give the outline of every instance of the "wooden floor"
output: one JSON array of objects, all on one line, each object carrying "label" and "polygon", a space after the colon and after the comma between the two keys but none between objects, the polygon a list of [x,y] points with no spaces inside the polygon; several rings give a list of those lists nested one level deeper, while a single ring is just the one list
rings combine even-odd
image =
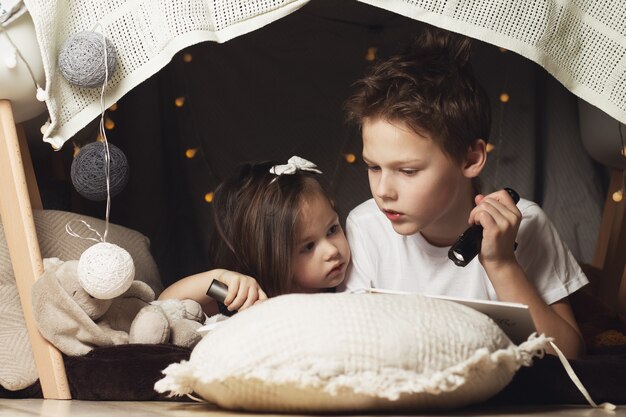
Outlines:
[{"label": "wooden floor", "polygon": [[[253,416],[254,414],[245,413],[227,412],[206,404],[192,403],[160,402],[99,402],[70,400],[46,400],[36,399],[14,400],[0,399],[0,417],[65,417],[69,416],[108,417],[120,416],[129,417],[146,417],[150,416],[185,417],[210,416],[216,417],[229,416]],[[444,414],[448,416],[479,416],[502,417],[547,416],[556,417],[606,417],[611,416],[626,417],[626,406],[619,407],[614,413],[583,406],[533,406],[531,407],[509,407],[471,408]],[[270,414],[261,414],[265,417],[270,417]],[[431,415],[441,417],[443,414]],[[411,414],[401,414],[406,417]],[[420,414],[425,417],[430,414]]]}]

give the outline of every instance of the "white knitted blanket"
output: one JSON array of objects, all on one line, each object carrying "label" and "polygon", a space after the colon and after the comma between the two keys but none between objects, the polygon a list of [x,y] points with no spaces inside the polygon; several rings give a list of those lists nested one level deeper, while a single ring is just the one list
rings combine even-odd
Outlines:
[{"label": "white knitted blanket", "polygon": [[537,63],[543,67],[573,93],[620,121],[626,124],[626,1],[600,0],[490,0],[486,1],[466,0],[359,0],[366,3],[492,44],[516,52]]},{"label": "white knitted blanket", "polygon": [[[48,97],[46,101],[52,122],[44,134],[44,140],[57,148],[100,113],[100,90],[72,87],[61,77],[57,68],[58,52],[66,37],[84,30],[94,30],[98,22],[116,48],[118,59],[118,67],[107,87],[105,106],[110,106],[130,90],[165,66],[178,51],[193,44],[209,40],[223,42],[261,27],[294,11],[306,4],[308,0],[196,0],[174,1],[139,0],[25,0],[34,22],[42,52]],[[626,124],[626,2],[609,0],[536,0],[530,1],[508,0],[360,0],[366,3],[421,21],[475,38],[516,52],[542,65],[572,92]]]},{"label": "white knitted blanket", "polygon": [[59,49],[68,37],[78,32],[94,30],[105,35],[114,44],[117,54],[117,69],[108,82],[105,98],[105,108],[113,104],[129,91],[164,67],[177,52],[191,45],[205,41],[223,42],[262,27],[296,10],[309,0],[186,0],[164,1],[152,0],[24,0],[32,17],[41,49],[46,81],[47,103],[51,122],[42,139],[58,149],[72,136],[96,117],[101,111],[100,88],[89,89],[71,86],[60,74],[57,63]]}]

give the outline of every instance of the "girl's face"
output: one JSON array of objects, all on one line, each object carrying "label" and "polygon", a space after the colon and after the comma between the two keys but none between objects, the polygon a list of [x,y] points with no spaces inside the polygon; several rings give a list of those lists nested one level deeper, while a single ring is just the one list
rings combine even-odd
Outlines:
[{"label": "girl's face", "polygon": [[350,250],[347,240],[339,222],[337,214],[325,196],[317,192],[312,195],[305,197],[300,204],[300,214],[298,220],[298,237],[293,256],[293,277],[292,292],[318,292],[323,289],[332,288],[340,284],[345,278],[346,270],[350,260]]}]

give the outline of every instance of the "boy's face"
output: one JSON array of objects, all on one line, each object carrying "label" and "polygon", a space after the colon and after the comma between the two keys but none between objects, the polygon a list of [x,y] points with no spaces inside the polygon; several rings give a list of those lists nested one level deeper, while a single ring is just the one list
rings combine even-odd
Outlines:
[{"label": "boy's face", "polygon": [[314,193],[303,200],[300,204],[300,214],[298,220],[299,239],[294,250],[293,258],[293,292],[317,292],[322,289],[337,287],[344,279],[350,258],[350,251],[347,240],[339,222],[337,214],[326,197],[319,193]]},{"label": "boy's face", "polygon": [[411,235],[419,232],[434,245],[445,246],[452,244],[462,230],[467,227],[467,218],[472,205],[471,196],[471,180],[465,176],[462,162],[457,162],[444,152],[438,144],[427,135],[423,136],[416,133],[403,123],[390,121],[378,118],[368,119],[364,121],[362,129],[363,141],[363,158],[368,167],[368,174],[371,191],[378,206],[389,219],[394,230],[401,235]]}]

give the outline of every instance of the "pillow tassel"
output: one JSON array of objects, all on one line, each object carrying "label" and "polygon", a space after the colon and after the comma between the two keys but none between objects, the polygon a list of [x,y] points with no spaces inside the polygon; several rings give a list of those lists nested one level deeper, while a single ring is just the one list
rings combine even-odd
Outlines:
[{"label": "pillow tassel", "polygon": [[519,344],[518,351],[520,355],[518,359],[519,364],[525,366],[531,366],[533,357],[543,357],[545,353],[545,349],[548,344],[552,346],[568,375],[572,381],[590,405],[594,408],[598,408],[609,411],[613,411],[617,408],[614,404],[607,402],[598,405],[591,397],[582,383],[575,373],[568,360],[554,342],[553,338],[542,335],[537,336],[534,332],[525,343]]},{"label": "pillow tassel", "polygon": [[542,358],[545,354],[546,347],[551,343],[553,339],[542,334],[532,333],[525,342],[521,343],[516,350],[518,368],[522,366],[528,367],[532,365],[533,360],[535,357]]},{"label": "pillow tassel", "polygon": [[603,410],[612,412],[616,409],[615,405],[609,402],[605,402],[598,405],[591,397],[586,389],[583,384],[575,373],[569,362],[565,356],[553,341],[551,339],[550,344],[556,352],[558,357],[571,380],[579,390],[588,402],[591,407],[603,409]]},{"label": "pillow tassel", "polygon": [[197,379],[194,373],[194,367],[187,361],[181,361],[183,362],[171,364],[161,372],[166,376],[155,383],[154,388],[157,392],[162,393],[169,391],[168,397],[188,395],[194,391],[194,383]]}]

